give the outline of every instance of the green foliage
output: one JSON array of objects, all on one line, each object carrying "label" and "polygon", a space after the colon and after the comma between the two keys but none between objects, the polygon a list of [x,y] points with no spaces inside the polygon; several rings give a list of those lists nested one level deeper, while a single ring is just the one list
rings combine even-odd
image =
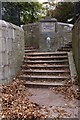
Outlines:
[{"label": "green foliage", "polygon": [[49,14],[53,17],[54,17],[59,21],[63,22],[67,22],[67,20],[73,17],[74,13],[74,3],[70,2],[59,2],[56,6],[54,10],[52,10],[48,11],[48,16]]},{"label": "green foliage", "polygon": [[27,3],[20,3],[20,5],[21,11],[20,9],[21,13],[21,18],[23,23],[32,23],[37,21],[41,18],[42,14],[41,15],[42,11],[42,4],[41,4],[37,2],[29,2],[31,3],[25,2]]},{"label": "green foliage", "polygon": [[2,5],[2,19],[7,21],[10,22],[14,23],[15,24],[19,25],[20,20],[20,16],[18,4],[15,2],[3,2]]},{"label": "green foliage", "polygon": [[21,24],[32,23],[38,21],[42,16],[42,12],[43,8],[42,10],[42,4],[41,4],[38,2],[4,2],[2,6],[2,19],[15,24],[17,25]]}]

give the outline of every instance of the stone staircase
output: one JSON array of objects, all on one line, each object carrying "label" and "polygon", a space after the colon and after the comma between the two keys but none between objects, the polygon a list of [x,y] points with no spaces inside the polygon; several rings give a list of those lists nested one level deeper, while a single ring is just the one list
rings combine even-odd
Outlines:
[{"label": "stone staircase", "polygon": [[[37,49],[33,48],[34,47],[29,47],[25,46],[25,54],[24,59],[22,67],[21,65],[22,69],[20,76],[19,74],[19,79],[24,80],[26,80],[26,86],[33,87],[43,87],[60,86],[69,85],[67,84],[71,79],[69,66],[68,57],[67,51],[63,50],[62,51],[60,50],[56,52],[38,52]],[[66,46],[68,46],[67,44]],[[70,46],[70,43],[69,44]]]},{"label": "stone staircase", "polygon": [[62,47],[57,50],[62,52],[64,51],[66,52],[70,52],[70,51],[72,48],[72,42],[70,40],[70,42],[66,44]]}]

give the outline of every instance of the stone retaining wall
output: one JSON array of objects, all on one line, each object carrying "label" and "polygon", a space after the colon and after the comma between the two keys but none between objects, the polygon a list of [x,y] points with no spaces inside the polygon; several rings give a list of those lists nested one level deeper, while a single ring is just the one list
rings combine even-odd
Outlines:
[{"label": "stone retaining wall", "polygon": [[[35,24],[31,24],[25,25],[23,26],[25,38],[25,43],[29,46],[33,46],[40,49],[42,51],[47,51],[46,39],[45,37],[47,33],[44,33],[42,36],[39,32],[40,27],[39,29],[40,26],[39,23],[33,23]],[[54,34],[54,31],[52,31],[53,33],[53,38],[50,39],[52,39],[51,42],[51,46],[50,44],[51,51],[57,51],[58,47],[59,49],[60,47],[65,45],[65,43],[69,43],[67,42],[72,41],[72,28],[73,26],[74,25],[65,23],[57,22],[56,30]]]},{"label": "stone retaining wall", "polygon": [[72,41],[72,31],[73,25],[71,24],[58,22],[57,27],[57,32],[56,39],[59,49],[62,45],[63,46],[69,42]]},{"label": "stone retaining wall", "polygon": [[19,27],[10,23],[0,20],[0,82],[1,84],[9,82],[15,75],[20,69],[20,67],[22,63],[24,52],[24,30],[23,32],[22,28]]},{"label": "stone retaining wall", "polygon": [[73,55],[74,59],[77,71],[79,78],[79,84],[80,82],[80,16],[79,18],[74,25],[73,29],[72,30],[72,41]]},{"label": "stone retaining wall", "polygon": [[28,46],[33,46],[37,48],[38,48],[39,41],[38,43],[39,37],[39,23],[33,23],[31,24],[23,25],[24,32],[24,36],[25,42]]}]

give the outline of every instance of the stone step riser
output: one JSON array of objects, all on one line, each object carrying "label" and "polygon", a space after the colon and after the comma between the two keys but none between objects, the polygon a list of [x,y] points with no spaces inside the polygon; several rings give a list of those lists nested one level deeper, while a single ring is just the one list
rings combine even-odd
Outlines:
[{"label": "stone step riser", "polygon": [[44,84],[46,85],[43,84],[43,85],[40,84],[39,86],[36,82],[36,84],[27,84],[24,86],[31,88],[47,88],[56,87],[60,86],[59,87],[61,86],[62,88],[62,85],[56,85],[58,84],[54,85],[56,84],[52,85],[51,84],[49,85]]},{"label": "stone step riser", "polygon": [[61,48],[71,48],[70,45],[64,45],[66,46],[62,46]]},{"label": "stone step riser", "polygon": [[71,48],[62,47],[61,49],[64,50],[70,50]]},{"label": "stone step riser", "polygon": [[[69,50],[73,48],[70,47],[63,47],[59,49],[58,50]],[[63,52],[67,52],[65,51],[64,51]],[[61,52],[63,51],[59,51]]]},{"label": "stone step riser", "polygon": [[69,72],[61,73],[49,73],[45,72],[47,73],[41,72],[42,73],[34,72],[30,73],[32,72],[22,72],[23,74],[30,75],[49,75],[52,76],[50,75],[58,76],[62,76],[64,75],[67,76],[71,74]]},{"label": "stone step riser", "polygon": [[30,52],[37,52],[37,49],[26,49],[26,47],[24,51],[25,53]]},{"label": "stone step riser", "polygon": [[45,55],[36,55],[34,52],[33,55],[30,55],[30,53],[26,53],[25,56],[26,58],[26,56],[29,57],[65,57],[63,56],[68,57],[68,55],[66,54],[61,54],[63,55],[59,54],[47,55],[43,54]]},{"label": "stone step riser", "polygon": [[38,57],[38,58],[33,57],[35,58],[25,57],[24,56],[24,60],[67,60],[69,58],[66,57],[62,58],[64,57],[59,58],[61,57],[49,58],[45,58],[47,57],[41,58]]},{"label": "stone step riser", "polygon": [[[36,68],[37,71],[38,70],[69,70],[69,68]],[[29,68],[27,68],[23,67],[23,70],[29,69]],[[30,68],[32,70],[36,69],[34,68]]]},{"label": "stone step riser", "polygon": [[69,45],[65,45],[64,47],[68,47],[72,48],[72,44],[67,44]]},{"label": "stone step riser", "polygon": [[70,52],[70,50],[65,50],[61,49],[57,51],[63,52],[61,51]]},{"label": "stone step riser", "polygon": [[65,87],[63,86],[67,87],[72,85],[68,85],[59,83],[60,84],[56,83],[54,84],[50,83],[52,84],[46,83],[48,84],[42,83],[44,84],[40,84],[34,83],[36,84],[32,83],[23,84],[26,85],[24,86],[31,88],[29,87],[34,88],[44,88],[42,89],[46,88],[57,87],[63,87],[61,86]]},{"label": "stone step riser", "polygon": [[31,47],[23,46],[27,49],[36,49],[33,47]]},{"label": "stone step riser", "polygon": [[68,44],[63,47],[72,47],[72,44]]},{"label": "stone step riser", "polygon": [[70,80],[70,78],[37,78],[25,77],[21,77],[18,79],[25,80],[33,82],[31,81],[35,82],[33,81],[37,81],[40,82],[38,81],[43,82],[57,82],[61,81]]},{"label": "stone step riser", "polygon": [[70,63],[66,62],[62,62],[60,63],[61,62],[54,63],[56,62],[51,63],[53,62],[47,63],[48,62],[42,63],[37,63],[33,62],[33,63],[25,61],[23,61],[23,64],[28,65],[44,65],[42,66],[49,65],[68,65]]},{"label": "stone step riser", "polygon": [[48,64],[52,63],[50,64],[63,63],[63,64],[66,63],[64,64],[68,63],[68,59],[66,60],[53,60],[51,61],[47,60],[49,61],[45,60],[46,61],[43,60],[39,61],[41,60],[35,61],[29,60],[25,60],[22,62],[29,64]]},{"label": "stone step riser", "polygon": [[67,67],[53,67],[55,68],[51,67],[53,68],[47,67],[43,68],[42,66],[42,68],[38,67],[37,68],[33,67],[35,68],[31,67],[33,68],[29,67],[24,67],[26,66],[23,67],[21,68],[25,70],[28,69],[36,70],[34,69],[39,70],[69,70],[69,68]]}]

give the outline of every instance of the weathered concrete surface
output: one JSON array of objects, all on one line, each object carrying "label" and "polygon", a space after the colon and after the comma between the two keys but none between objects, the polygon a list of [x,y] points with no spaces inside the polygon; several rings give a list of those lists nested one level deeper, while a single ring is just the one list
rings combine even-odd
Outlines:
[{"label": "weathered concrete surface", "polygon": [[[63,118],[78,118],[79,116],[79,108],[78,110],[79,105],[79,101],[75,99],[70,101],[70,100],[64,98],[64,95],[58,94],[57,94],[50,89],[46,89],[42,88],[44,89],[36,88],[38,89],[33,88],[29,88],[29,90],[32,94],[32,96],[29,96],[30,101],[31,101],[40,105],[41,106],[42,106],[49,111],[49,117],[51,118],[58,117],[60,113],[59,113],[62,109],[64,112],[62,113],[64,113],[62,117]],[[56,110],[56,109],[58,109],[57,113]]]},{"label": "weathered concrete surface", "polygon": [[23,29],[11,23],[5,22],[7,21],[0,20],[0,82],[1,84],[9,82],[15,75],[20,69],[20,67],[22,63],[24,52],[24,33]]}]

